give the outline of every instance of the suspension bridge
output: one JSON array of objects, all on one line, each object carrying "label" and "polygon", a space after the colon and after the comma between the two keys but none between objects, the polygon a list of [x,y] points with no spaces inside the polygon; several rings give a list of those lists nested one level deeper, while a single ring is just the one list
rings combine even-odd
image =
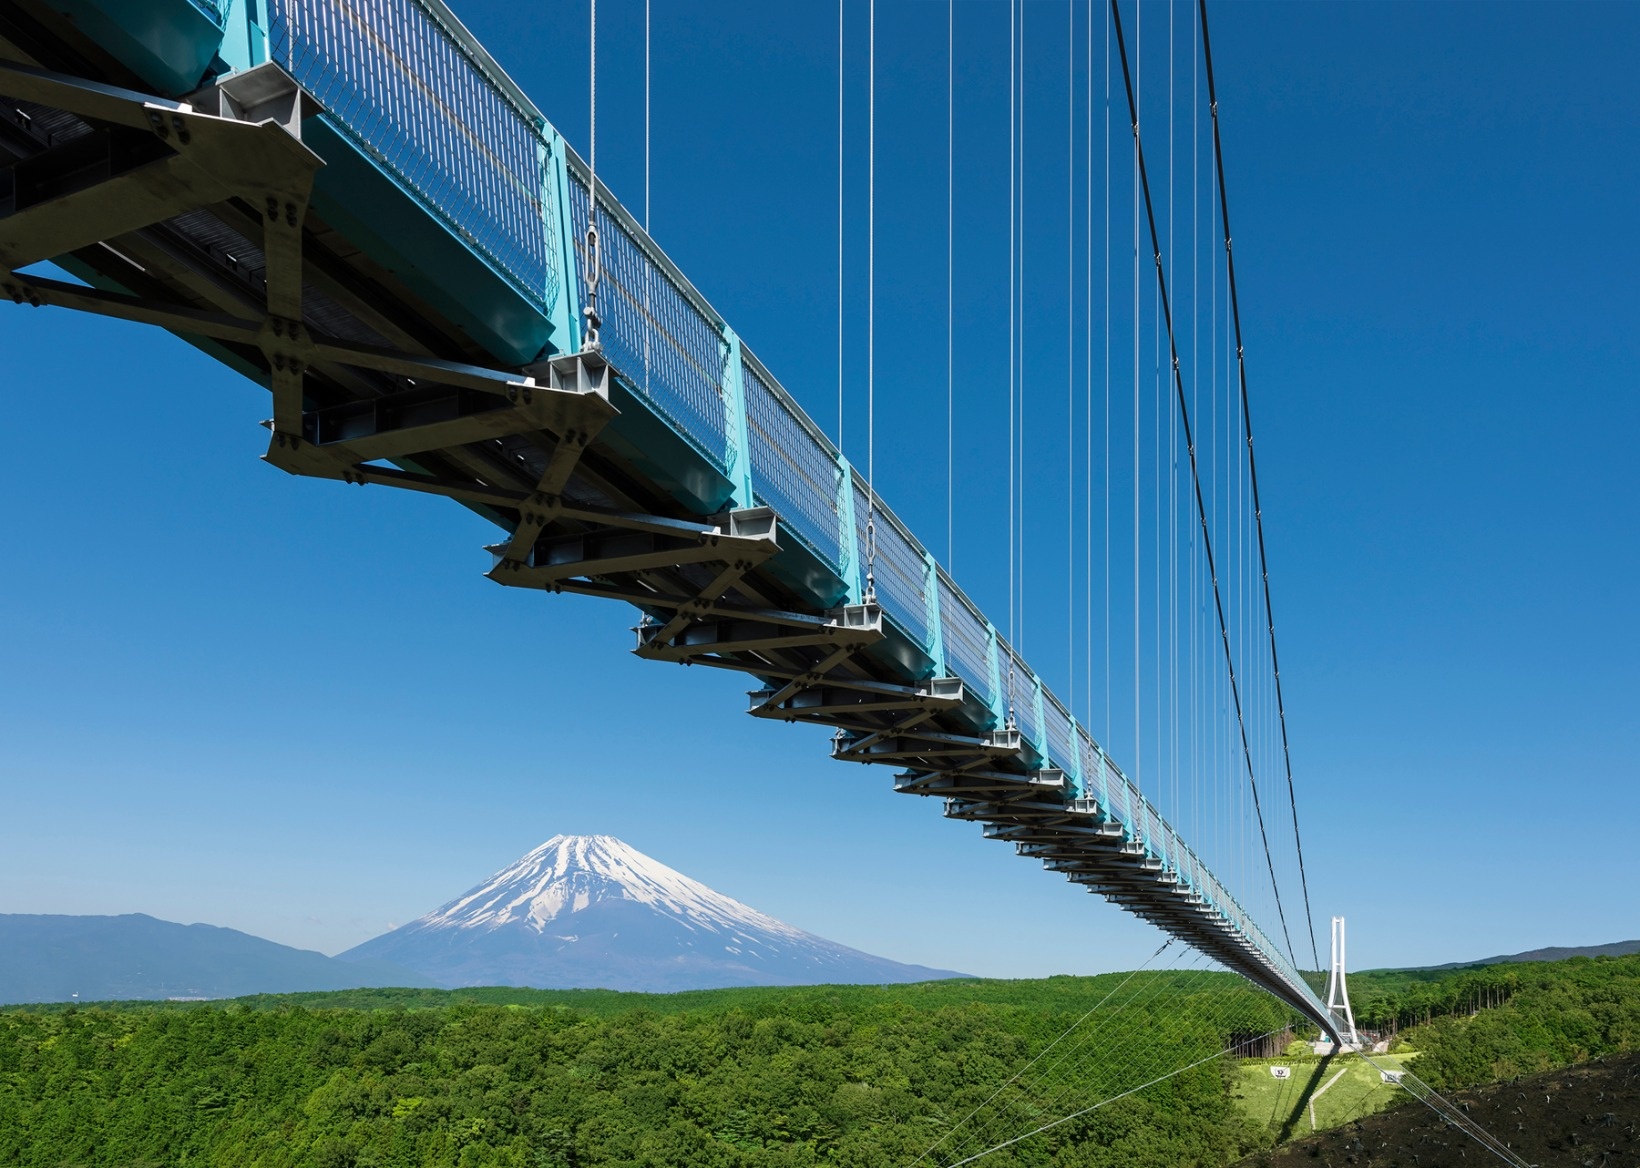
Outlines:
[{"label": "suspension bridge", "polygon": [[[440,0],[18,0],[0,5],[0,292],[19,305],[77,310],[165,328],[267,388],[273,401],[266,460],[289,473],[447,497],[495,524],[490,578],[507,586],[607,597],[637,608],[640,657],[737,671],[752,680],[751,715],[830,727],[835,759],[892,767],[894,790],[942,799],[945,816],[970,822],[1259,985],[1336,1039],[1346,1031],[1297,968],[1290,940],[1276,942],[1064,702],[919,539],[630,213]],[[1132,141],[1168,334],[1167,399],[1176,394],[1192,469],[1196,453],[1135,109]],[[1212,562],[1210,522],[1199,479],[1187,534]],[[1210,639],[1231,647],[1221,600]],[[1130,107],[1133,89],[1125,38],[1119,45]]]}]

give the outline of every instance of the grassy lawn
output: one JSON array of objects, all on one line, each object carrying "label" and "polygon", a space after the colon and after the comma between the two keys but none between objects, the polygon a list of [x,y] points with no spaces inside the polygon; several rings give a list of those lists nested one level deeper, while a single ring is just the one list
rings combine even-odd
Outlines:
[{"label": "grassy lawn", "polygon": [[[1275,1059],[1241,1061],[1232,1084],[1233,1099],[1256,1123],[1265,1124],[1282,1139],[1307,1135],[1313,1130],[1325,1130],[1385,1108],[1404,1094],[1402,1087],[1382,1082],[1379,1069],[1355,1054],[1343,1054],[1324,1061],[1304,1048],[1304,1053]],[[1396,1055],[1374,1055],[1372,1059],[1386,1069],[1400,1069],[1416,1057],[1415,1051]],[[1287,1079],[1274,1078],[1270,1069],[1276,1066],[1290,1067],[1291,1073]]]}]

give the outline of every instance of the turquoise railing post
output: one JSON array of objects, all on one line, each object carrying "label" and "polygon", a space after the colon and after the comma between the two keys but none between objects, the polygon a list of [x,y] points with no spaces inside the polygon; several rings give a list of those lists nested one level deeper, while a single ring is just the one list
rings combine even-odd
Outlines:
[{"label": "turquoise railing post", "polygon": [[995,627],[988,622],[986,626],[987,640],[987,658],[990,675],[991,709],[998,727],[1004,726],[1007,720],[1008,706],[1007,698],[1003,690],[1003,678],[1000,657],[999,635]]},{"label": "turquoise railing post", "polygon": [[924,550],[925,574],[926,618],[929,631],[929,651],[932,662],[933,677],[940,678],[951,676],[946,662],[941,614],[938,567],[933,555]]},{"label": "turquoise railing post", "polygon": [[247,70],[268,60],[267,37],[266,30],[257,20],[257,7],[252,0],[231,0],[222,10],[224,35],[218,54],[234,73]]},{"label": "turquoise railing post", "polygon": [[721,330],[725,346],[725,366],[722,376],[722,392],[728,442],[725,461],[727,473],[733,484],[734,505],[740,509],[755,506],[751,467],[750,442],[740,341],[736,333],[725,324]]},{"label": "turquoise railing post", "polygon": [[580,288],[574,249],[574,228],[568,184],[567,150],[563,139],[551,125],[543,120],[539,122],[540,150],[544,151],[544,172],[546,188],[542,193],[543,220],[552,215],[557,223],[558,255],[549,258],[559,267],[560,277],[558,300],[551,308],[553,346],[560,352],[577,352],[581,347]]},{"label": "turquoise railing post", "polygon": [[852,466],[847,459],[839,455],[840,474],[838,490],[840,495],[838,509],[840,532],[840,574],[847,590],[847,601],[850,605],[863,603],[864,594],[861,568],[864,558],[859,543],[859,531],[856,523],[854,474]]},{"label": "turquoise railing post", "polygon": [[1086,794],[1086,785],[1084,779],[1085,765],[1084,767],[1085,751],[1081,748],[1085,737],[1074,716],[1070,720],[1070,740],[1073,745],[1071,762],[1073,769],[1071,776],[1075,798],[1084,798]]},{"label": "turquoise railing post", "polygon": [[1043,684],[1039,676],[1033,674],[1030,679],[1032,684],[1032,693],[1031,698],[1033,705],[1035,731],[1039,741],[1030,744],[1037,755],[1044,762],[1048,759],[1050,747],[1048,741],[1043,695]]}]

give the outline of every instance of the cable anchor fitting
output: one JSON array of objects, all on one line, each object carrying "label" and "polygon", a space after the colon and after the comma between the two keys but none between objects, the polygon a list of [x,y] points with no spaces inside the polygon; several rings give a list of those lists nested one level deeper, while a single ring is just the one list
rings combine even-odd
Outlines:
[{"label": "cable anchor fitting", "polygon": [[868,510],[866,533],[866,570],[863,603],[868,604],[876,604],[875,579],[874,569],[876,556],[876,535],[874,510]]},{"label": "cable anchor fitting", "polygon": [[582,313],[585,323],[581,352],[586,353],[600,352],[602,347],[600,337],[601,319],[596,309],[598,291],[601,275],[601,247],[599,233],[595,225],[590,223],[586,234],[587,266],[587,298]]}]

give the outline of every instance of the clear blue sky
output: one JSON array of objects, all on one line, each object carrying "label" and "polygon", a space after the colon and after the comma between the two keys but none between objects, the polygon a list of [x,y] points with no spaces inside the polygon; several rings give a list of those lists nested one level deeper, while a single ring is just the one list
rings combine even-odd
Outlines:
[{"label": "clear blue sky", "polygon": [[[267,394],[164,333],[9,305],[0,308],[0,388],[9,406],[1,494],[0,912],[147,913],[220,924],[332,953],[431,909],[555,832],[605,832],[797,926],[895,959],[1018,977],[1132,965],[1154,946],[1149,930],[917,800],[892,796],[887,773],[829,763],[822,733],[747,719],[739,679],[637,662],[621,607],[497,588],[481,578],[493,529],[451,504],[290,478],[261,464]],[[1632,438],[1640,429],[1640,226],[1632,63],[1640,10],[1630,5],[1233,5],[1211,11],[1283,676],[1316,916],[1348,914],[1353,965],[1412,964],[1635,936],[1633,826],[1640,821],[1640,624],[1632,596],[1640,558]],[[657,4],[654,37],[653,230],[661,244],[828,431],[835,427],[836,21],[830,6]],[[885,3],[879,14],[878,335],[879,487],[933,548],[945,550],[945,5]],[[957,365],[960,577],[1000,623],[1006,607],[1006,412],[1006,7],[957,5]],[[1065,6],[1027,3],[1027,393],[1054,419],[1065,379]],[[586,148],[585,6],[467,3],[456,9],[578,148]],[[599,171],[636,211],[642,208],[641,2],[602,4]],[[848,452],[863,462],[865,7],[849,0]],[[1026,589],[1033,661],[1057,681],[1064,673],[1062,511],[1064,446],[1043,420],[1040,520],[1026,535],[1044,565]],[[1145,6],[1147,45],[1166,33],[1167,8]],[[1096,81],[1095,164],[1102,149],[1103,74]],[[1110,125],[1118,158],[1126,129],[1119,96]],[[1132,211],[1118,183],[1117,241]]]}]

